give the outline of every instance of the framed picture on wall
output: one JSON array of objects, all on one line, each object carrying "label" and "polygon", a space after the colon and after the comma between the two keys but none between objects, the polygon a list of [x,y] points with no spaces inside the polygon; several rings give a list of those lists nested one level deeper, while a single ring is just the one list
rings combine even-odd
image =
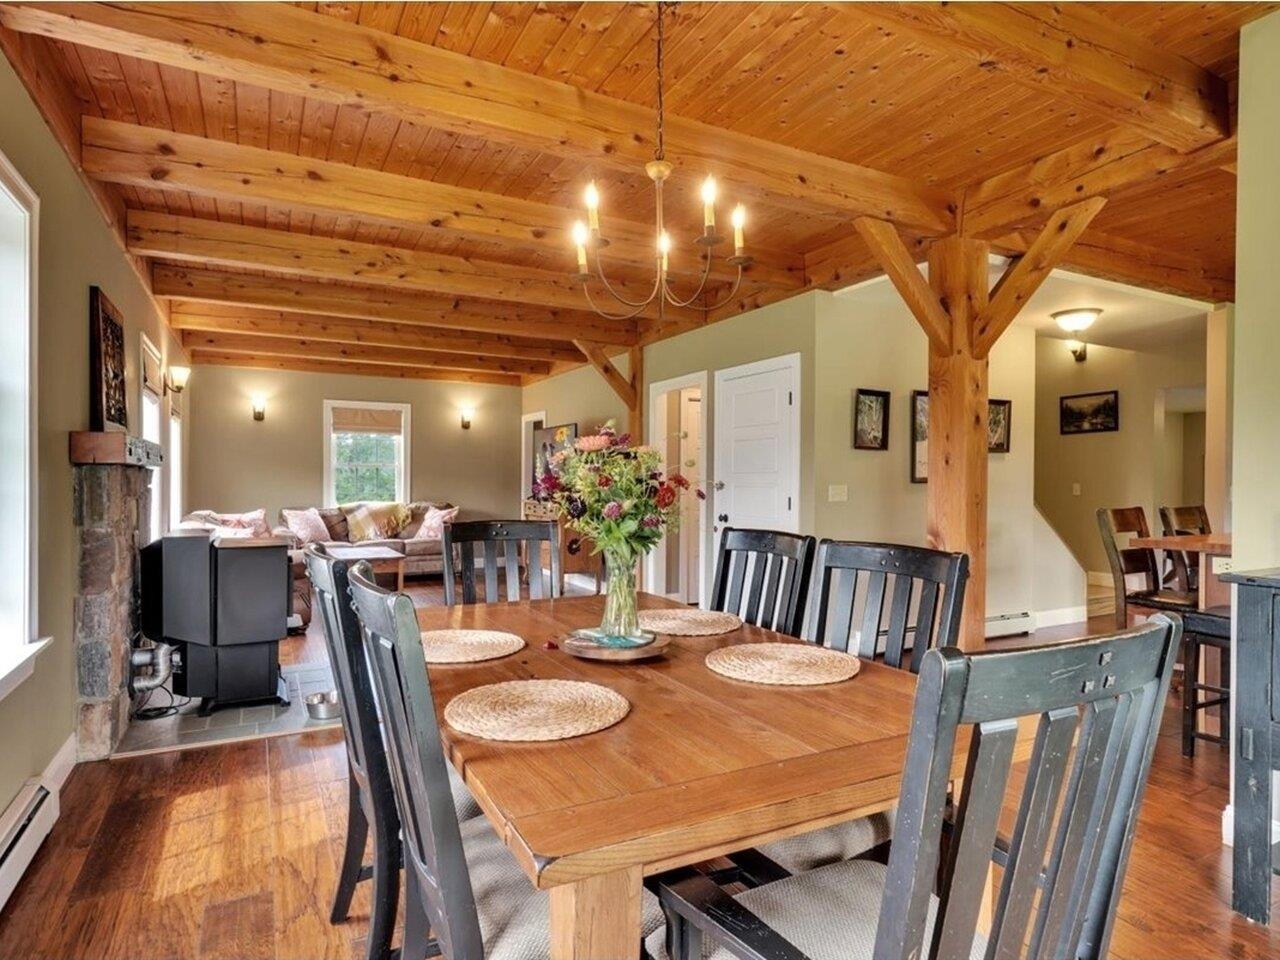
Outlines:
[{"label": "framed picture on wall", "polygon": [[1011,438],[1011,400],[990,399],[988,403],[988,453],[1009,453]]},{"label": "framed picture on wall", "polygon": [[1064,396],[1060,396],[1060,434],[1064,435],[1119,431],[1119,413],[1118,390]]},{"label": "framed picture on wall", "polygon": [[928,479],[928,437],[929,415],[929,396],[927,391],[914,390],[911,395],[910,479],[912,483],[926,483]]},{"label": "framed picture on wall", "polygon": [[859,388],[855,392],[853,407],[852,448],[860,450],[887,450],[889,441],[889,420],[890,394],[886,391]]},{"label": "framed picture on wall", "polygon": [[120,313],[98,286],[90,286],[90,431],[128,431],[123,323]]},{"label": "framed picture on wall", "polygon": [[532,436],[533,474],[535,478],[541,477],[546,470],[556,472],[552,460],[556,453],[571,449],[578,436],[578,423],[572,423],[534,429]]}]

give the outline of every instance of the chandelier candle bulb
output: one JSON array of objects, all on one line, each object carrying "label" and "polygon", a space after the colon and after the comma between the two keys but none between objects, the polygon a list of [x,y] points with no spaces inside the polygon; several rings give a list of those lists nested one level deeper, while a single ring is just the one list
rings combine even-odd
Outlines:
[{"label": "chandelier candle bulb", "polygon": [[594,181],[588,183],[585,192],[585,201],[588,213],[589,228],[593,234],[598,235],[600,230],[599,223],[599,204],[600,200],[599,193]]},{"label": "chandelier candle bulb", "polygon": [[658,241],[658,250],[660,255],[661,267],[661,271],[664,275],[668,270],[668,257],[671,246],[669,234],[664,230],[660,235]]},{"label": "chandelier candle bulb", "polygon": [[576,247],[578,268],[579,274],[584,276],[588,274],[587,253],[586,246],[588,239],[588,229],[581,221],[575,221],[572,230],[572,238]]},{"label": "chandelier candle bulb", "polygon": [[732,224],[734,231],[734,239],[735,257],[739,257],[743,256],[745,246],[744,241],[745,209],[741,204],[734,207],[732,215]]},{"label": "chandelier candle bulb", "polygon": [[717,192],[714,177],[708,176],[702,184],[701,193],[704,209],[704,227],[707,233],[713,232],[715,221],[715,213],[714,208]]}]

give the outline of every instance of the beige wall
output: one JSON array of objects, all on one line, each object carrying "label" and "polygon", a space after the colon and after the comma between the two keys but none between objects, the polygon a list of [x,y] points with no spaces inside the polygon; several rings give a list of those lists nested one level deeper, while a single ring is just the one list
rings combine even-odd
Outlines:
[{"label": "beige wall", "polygon": [[[1101,506],[1143,506],[1153,527],[1158,527],[1157,506],[1168,484],[1160,457],[1165,448],[1163,407],[1157,408],[1162,389],[1204,385],[1205,378],[1203,345],[1192,345],[1178,354],[1146,353],[1090,345],[1086,362],[1076,363],[1060,340],[1041,338],[1036,344],[1035,501],[1044,516],[1088,572],[1109,570],[1094,513]],[[1120,394],[1120,428],[1119,432],[1064,436],[1059,433],[1059,399],[1062,395],[1117,389]],[[1072,495],[1072,483],[1081,484],[1081,495]]]},{"label": "beige wall", "polygon": [[1206,414],[1191,412],[1182,415],[1182,459],[1181,504],[1203,504],[1204,500],[1206,460],[1205,451]]},{"label": "beige wall", "polygon": [[1275,253],[1280,244],[1280,80],[1280,14],[1273,13],[1244,27],[1241,37],[1241,51],[1236,256],[1236,303],[1234,333],[1234,394],[1232,446],[1235,452],[1230,508],[1234,563],[1237,570],[1280,565],[1280,500],[1275,479],[1280,475],[1280,445],[1277,441],[1277,413],[1280,409],[1280,328],[1275,309],[1280,300],[1280,270],[1276,269]]},{"label": "beige wall", "polygon": [[39,539],[39,633],[53,637],[53,643],[35,659],[34,674],[0,703],[0,810],[8,804],[23,780],[42,771],[73,730],[76,681],[73,645],[73,596],[77,574],[77,551],[72,520],[72,472],[67,453],[67,432],[88,426],[88,286],[99,284],[122,312],[126,328],[128,393],[131,421],[137,427],[139,334],[145,330],[168,357],[181,355],[98,210],[6,60],[0,56],[0,101],[4,118],[0,126],[0,149],[40,198],[38,375]]},{"label": "beige wall", "polygon": [[[618,396],[594,368],[585,365],[567,373],[539,381],[524,388],[521,392],[521,413],[546,412],[546,426],[577,422],[581,434],[592,431],[611,418],[620,430],[626,428],[628,411]],[[615,365],[624,376],[631,375],[627,353],[623,352],[612,359]]]},{"label": "beige wall", "polygon": [[[263,507],[273,525],[282,506],[320,505],[323,499],[323,401],[327,399],[411,403],[411,496],[416,499],[448,500],[463,507],[465,517],[510,517],[518,515],[517,486],[519,446],[520,389],[515,387],[203,366],[195,369],[188,389],[191,431],[189,506],[235,512]],[[265,421],[255,422],[250,415],[250,399],[258,393],[268,399]],[[473,408],[472,429],[460,429],[460,408]]]}]

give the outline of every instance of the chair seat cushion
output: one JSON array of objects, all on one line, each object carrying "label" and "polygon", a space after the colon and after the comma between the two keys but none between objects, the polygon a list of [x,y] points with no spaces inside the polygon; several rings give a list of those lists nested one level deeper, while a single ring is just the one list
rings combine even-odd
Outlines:
[{"label": "chair seat cushion", "polygon": [[450,784],[450,789],[459,822],[464,822],[482,816],[482,810],[469,789],[453,767],[449,765],[448,772]]},{"label": "chair seat cushion", "polygon": [[[870,861],[854,860],[833,864],[737,894],[735,898],[813,960],[872,960],[887,869],[884,865]],[[733,960],[733,954],[708,935],[704,939],[704,959],[709,960]],[[656,960],[667,960],[664,929],[646,938],[646,948]],[[931,896],[922,944],[927,952],[937,907],[937,898]],[[978,933],[970,952],[970,960],[980,960],[986,952],[986,939]]]},{"label": "chair seat cushion", "polygon": [[1126,594],[1127,601],[1132,605],[1154,609],[1166,609],[1175,611],[1195,608],[1197,604],[1196,598],[1192,595],[1176,591],[1159,589],[1161,590],[1145,590],[1133,591]]},{"label": "chair seat cushion", "polygon": [[807,871],[859,856],[891,838],[894,812],[890,810],[795,836],[761,846],[760,852],[793,874]]},{"label": "chair seat cushion", "polygon": [[[545,960],[550,954],[548,893],[535,889],[485,819],[481,817],[461,823],[462,839],[487,960]],[[663,919],[657,898],[646,890],[642,894],[642,937],[647,937],[656,931],[660,939]]]}]

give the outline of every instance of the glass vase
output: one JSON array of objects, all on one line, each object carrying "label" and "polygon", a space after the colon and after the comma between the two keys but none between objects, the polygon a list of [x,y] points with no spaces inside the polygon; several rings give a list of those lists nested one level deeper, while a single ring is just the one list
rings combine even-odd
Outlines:
[{"label": "glass vase", "polygon": [[620,645],[631,645],[643,638],[638,621],[637,580],[638,561],[616,552],[606,550],[604,554],[605,570],[605,604],[603,618],[599,629],[602,642]]}]

